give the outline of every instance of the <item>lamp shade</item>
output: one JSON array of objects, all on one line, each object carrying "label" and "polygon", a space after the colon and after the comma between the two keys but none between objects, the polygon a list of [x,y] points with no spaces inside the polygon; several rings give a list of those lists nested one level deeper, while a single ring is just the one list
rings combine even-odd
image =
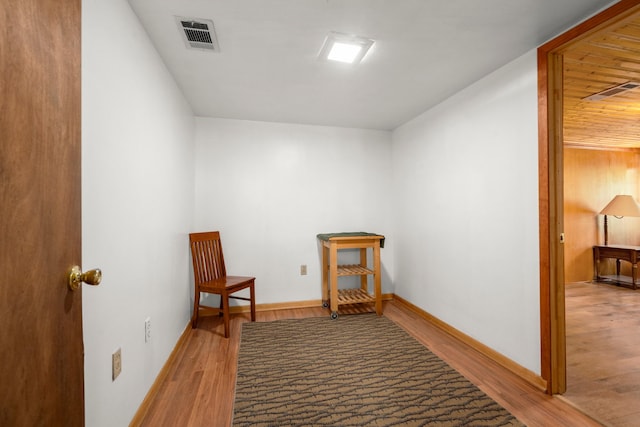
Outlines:
[{"label": "lamp shade", "polygon": [[618,217],[640,217],[640,206],[631,195],[616,195],[600,213],[604,215],[610,215]]}]

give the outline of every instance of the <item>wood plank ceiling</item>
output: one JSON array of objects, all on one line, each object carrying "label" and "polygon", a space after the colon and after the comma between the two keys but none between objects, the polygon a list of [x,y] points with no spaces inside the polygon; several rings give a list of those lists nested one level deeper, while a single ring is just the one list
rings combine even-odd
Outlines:
[{"label": "wood plank ceiling", "polygon": [[571,46],[563,53],[564,61],[564,97],[563,136],[565,145],[605,149],[640,149],[640,87],[600,100],[584,100],[588,96],[628,82],[640,83],[640,13],[635,16],[608,28],[601,30]]}]

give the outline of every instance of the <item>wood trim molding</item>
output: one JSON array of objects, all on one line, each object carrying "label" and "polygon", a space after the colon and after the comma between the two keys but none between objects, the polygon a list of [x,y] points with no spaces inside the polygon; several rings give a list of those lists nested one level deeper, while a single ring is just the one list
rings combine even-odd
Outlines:
[{"label": "wood trim molding", "polygon": [[539,267],[540,292],[541,344],[541,374],[549,387],[551,378],[550,361],[551,353],[550,337],[551,333],[550,328],[550,250],[549,246],[550,234],[549,225],[550,215],[549,163],[548,130],[548,87],[547,56],[538,49],[538,134],[539,188],[539,254],[540,258]]},{"label": "wood trim molding", "polygon": [[564,148],[576,149],[596,151],[617,152],[640,153],[640,148],[630,147],[595,147],[591,145],[586,145],[574,143],[568,143],[564,142]]},{"label": "wood trim molding", "polygon": [[460,341],[466,345],[482,354],[506,369],[510,371],[542,391],[546,391],[546,381],[540,376],[529,370],[503,355],[462,332],[397,295],[394,295],[394,300],[401,304],[427,321]]},{"label": "wood trim molding", "polygon": [[557,64],[561,64],[563,50],[570,48],[571,44],[598,31],[603,28],[626,19],[640,10],[640,0],[622,0],[612,6],[541,46],[538,50],[538,117],[539,153],[539,201],[540,283],[541,374],[547,385],[547,394],[563,393],[566,385],[566,361],[564,345],[565,330],[564,323],[564,276],[563,253],[559,238],[562,229],[563,207],[562,191],[563,183],[562,152],[562,68]]}]

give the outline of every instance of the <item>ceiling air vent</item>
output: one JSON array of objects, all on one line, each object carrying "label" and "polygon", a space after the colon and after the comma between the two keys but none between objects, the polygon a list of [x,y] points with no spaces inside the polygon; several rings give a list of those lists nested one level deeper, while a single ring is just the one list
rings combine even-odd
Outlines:
[{"label": "ceiling air vent", "polygon": [[219,45],[215,33],[213,23],[211,20],[192,18],[176,17],[177,23],[180,29],[184,41],[187,47],[193,49],[200,49],[219,52]]},{"label": "ceiling air vent", "polygon": [[640,87],[640,83],[632,82],[628,82],[605,90],[594,94],[587,97],[583,98],[585,100],[596,101],[604,99],[621,93],[635,88]]}]

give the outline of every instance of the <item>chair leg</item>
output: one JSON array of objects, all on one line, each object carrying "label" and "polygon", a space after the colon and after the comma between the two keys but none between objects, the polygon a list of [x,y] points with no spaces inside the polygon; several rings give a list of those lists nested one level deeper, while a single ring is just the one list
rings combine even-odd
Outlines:
[{"label": "chair leg", "polygon": [[192,317],[191,322],[192,324],[192,328],[196,328],[197,326],[199,311],[199,307],[200,293],[196,288],[194,299],[194,305]]},{"label": "chair leg", "polygon": [[251,317],[251,321],[255,322],[256,318],[255,294],[254,284],[253,282],[250,287],[250,297]]},{"label": "chair leg", "polygon": [[221,294],[221,304],[224,299],[223,308],[224,327],[225,331],[225,338],[229,338],[230,332],[230,315],[229,298],[227,293],[226,292],[223,294]]}]

